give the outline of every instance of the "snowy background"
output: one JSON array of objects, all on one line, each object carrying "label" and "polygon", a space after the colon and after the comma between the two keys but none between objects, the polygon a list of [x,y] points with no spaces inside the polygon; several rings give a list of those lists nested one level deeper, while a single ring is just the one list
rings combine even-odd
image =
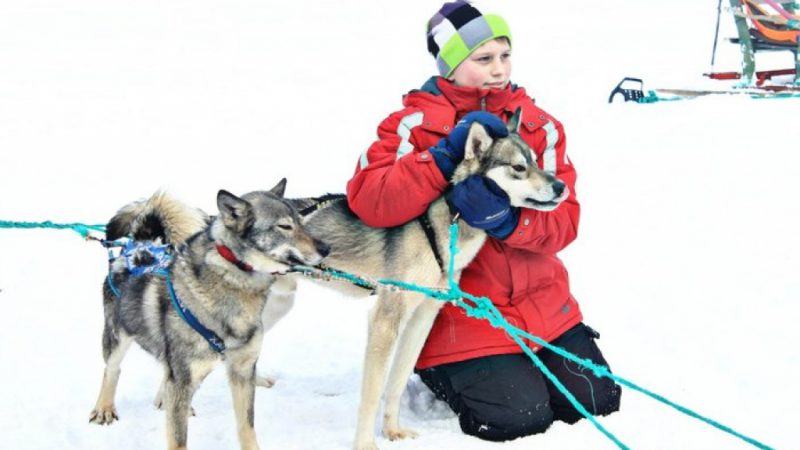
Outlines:
[{"label": "snowy background", "polygon": [[[800,448],[797,327],[800,290],[800,184],[793,164],[800,162],[800,99],[758,100],[727,96],[649,105],[607,104],[608,93],[624,75],[644,77],[647,88],[708,86],[701,74],[709,70],[717,6],[714,0],[563,2],[501,0],[477,5],[506,16],[514,33],[514,81],[526,87],[540,105],[565,123],[570,157],[580,173],[577,188],[583,209],[580,238],[562,253],[587,322],[603,334],[599,344],[616,373],[779,449]],[[212,212],[218,188],[238,193],[266,188],[287,176],[290,197],[342,192],[361,152],[372,142],[378,122],[401,105],[401,94],[420,85],[435,69],[425,48],[424,23],[441,3],[432,1],[107,1],[0,1],[0,220],[104,223],[121,205],[165,187],[184,200]],[[164,447],[164,418],[150,405],[162,372],[152,357],[133,347],[124,364],[116,401],[121,420],[108,428],[87,423],[102,379],[100,283],[106,271],[105,250],[67,230],[0,230],[0,447],[19,449],[135,449]],[[275,388],[257,391],[256,429],[262,449],[347,449],[354,433],[369,301],[343,298],[315,286],[302,285],[295,309],[266,338],[259,371],[279,378]],[[415,441],[376,441],[384,449],[616,449],[586,420],[573,426],[557,423],[545,434],[496,445],[462,435],[452,414],[421,394],[405,397],[401,420],[421,433]],[[600,421],[633,449],[745,449],[753,447],[628,389],[620,412]],[[230,397],[222,369],[208,377],[193,401],[198,415],[190,420],[189,441],[193,449],[238,449]],[[738,47],[721,39],[716,70],[738,70]],[[759,56],[759,69],[792,67],[789,52]],[[721,37],[734,36],[732,16],[723,19]]]}]

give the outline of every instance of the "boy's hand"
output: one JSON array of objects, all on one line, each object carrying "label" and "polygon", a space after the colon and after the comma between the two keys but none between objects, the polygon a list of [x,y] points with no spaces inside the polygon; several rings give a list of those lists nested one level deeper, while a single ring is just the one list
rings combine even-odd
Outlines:
[{"label": "boy's hand", "polygon": [[505,137],[509,134],[505,123],[497,116],[491,113],[483,111],[474,111],[465,115],[457,124],[447,137],[441,139],[436,146],[431,148],[430,151],[434,158],[435,162],[447,181],[451,178],[456,166],[463,160],[466,142],[471,124],[475,122],[482,124],[489,135],[493,138]]},{"label": "boy's hand", "polygon": [[446,200],[451,207],[460,213],[461,217],[472,227],[485,230],[490,236],[500,239],[508,237],[515,228],[519,219],[519,209],[511,206],[508,195],[491,179],[478,175],[471,175],[462,182],[454,185],[452,190],[446,195]]}]

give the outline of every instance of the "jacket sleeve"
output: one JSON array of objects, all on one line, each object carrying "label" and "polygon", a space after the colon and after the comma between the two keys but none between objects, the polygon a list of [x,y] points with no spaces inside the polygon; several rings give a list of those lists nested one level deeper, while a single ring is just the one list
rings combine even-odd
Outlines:
[{"label": "jacket sleeve", "polygon": [[426,132],[419,127],[423,122],[424,113],[417,108],[409,107],[391,115],[378,126],[378,138],[361,157],[354,174],[347,184],[347,197],[350,208],[366,224],[375,227],[391,227],[403,224],[421,215],[427,208],[429,204],[440,196],[448,184],[435,164],[427,146],[418,144],[419,135]]},{"label": "jacket sleeve", "polygon": [[554,163],[556,177],[567,185],[570,191],[568,198],[553,211],[545,212],[521,207],[520,218],[516,229],[502,242],[509,246],[544,254],[554,254],[563,249],[577,237],[580,209],[575,190],[576,172],[571,162],[566,155],[566,137],[561,124],[555,121],[549,130],[546,126],[542,131],[548,134],[547,138],[555,141],[555,145],[547,145],[542,156],[538,158],[545,169]]}]

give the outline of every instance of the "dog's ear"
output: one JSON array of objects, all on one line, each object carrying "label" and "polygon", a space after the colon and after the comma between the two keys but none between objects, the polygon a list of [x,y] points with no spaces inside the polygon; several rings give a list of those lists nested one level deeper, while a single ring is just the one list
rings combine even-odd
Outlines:
[{"label": "dog's ear", "polygon": [[477,158],[479,159],[484,152],[492,145],[493,140],[484,127],[484,126],[474,121],[470,127],[465,146],[464,160],[469,160]]},{"label": "dog's ear", "polygon": [[239,234],[242,234],[251,227],[255,219],[253,213],[251,204],[245,200],[238,197],[225,190],[219,190],[217,197],[217,204],[221,219],[226,227]]},{"label": "dog's ear", "polygon": [[521,118],[522,108],[518,107],[512,116],[507,123],[507,129],[509,133],[518,133],[520,122],[521,124]]},{"label": "dog's ear", "polygon": [[287,180],[286,178],[283,178],[272,188],[268,191],[275,195],[281,198],[285,197],[284,196]]}]

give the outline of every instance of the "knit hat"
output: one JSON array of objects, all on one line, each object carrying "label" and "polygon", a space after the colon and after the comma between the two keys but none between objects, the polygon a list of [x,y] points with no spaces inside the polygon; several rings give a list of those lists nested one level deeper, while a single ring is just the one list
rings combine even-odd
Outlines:
[{"label": "knit hat", "polygon": [[488,14],[484,15],[465,0],[457,0],[452,2],[445,3],[441,8],[429,21],[427,27],[427,43],[429,52],[436,58],[437,66],[440,74],[445,77],[450,76],[457,66],[462,62],[477,48],[486,42],[499,37],[505,37],[511,40],[510,28],[501,16]]}]

